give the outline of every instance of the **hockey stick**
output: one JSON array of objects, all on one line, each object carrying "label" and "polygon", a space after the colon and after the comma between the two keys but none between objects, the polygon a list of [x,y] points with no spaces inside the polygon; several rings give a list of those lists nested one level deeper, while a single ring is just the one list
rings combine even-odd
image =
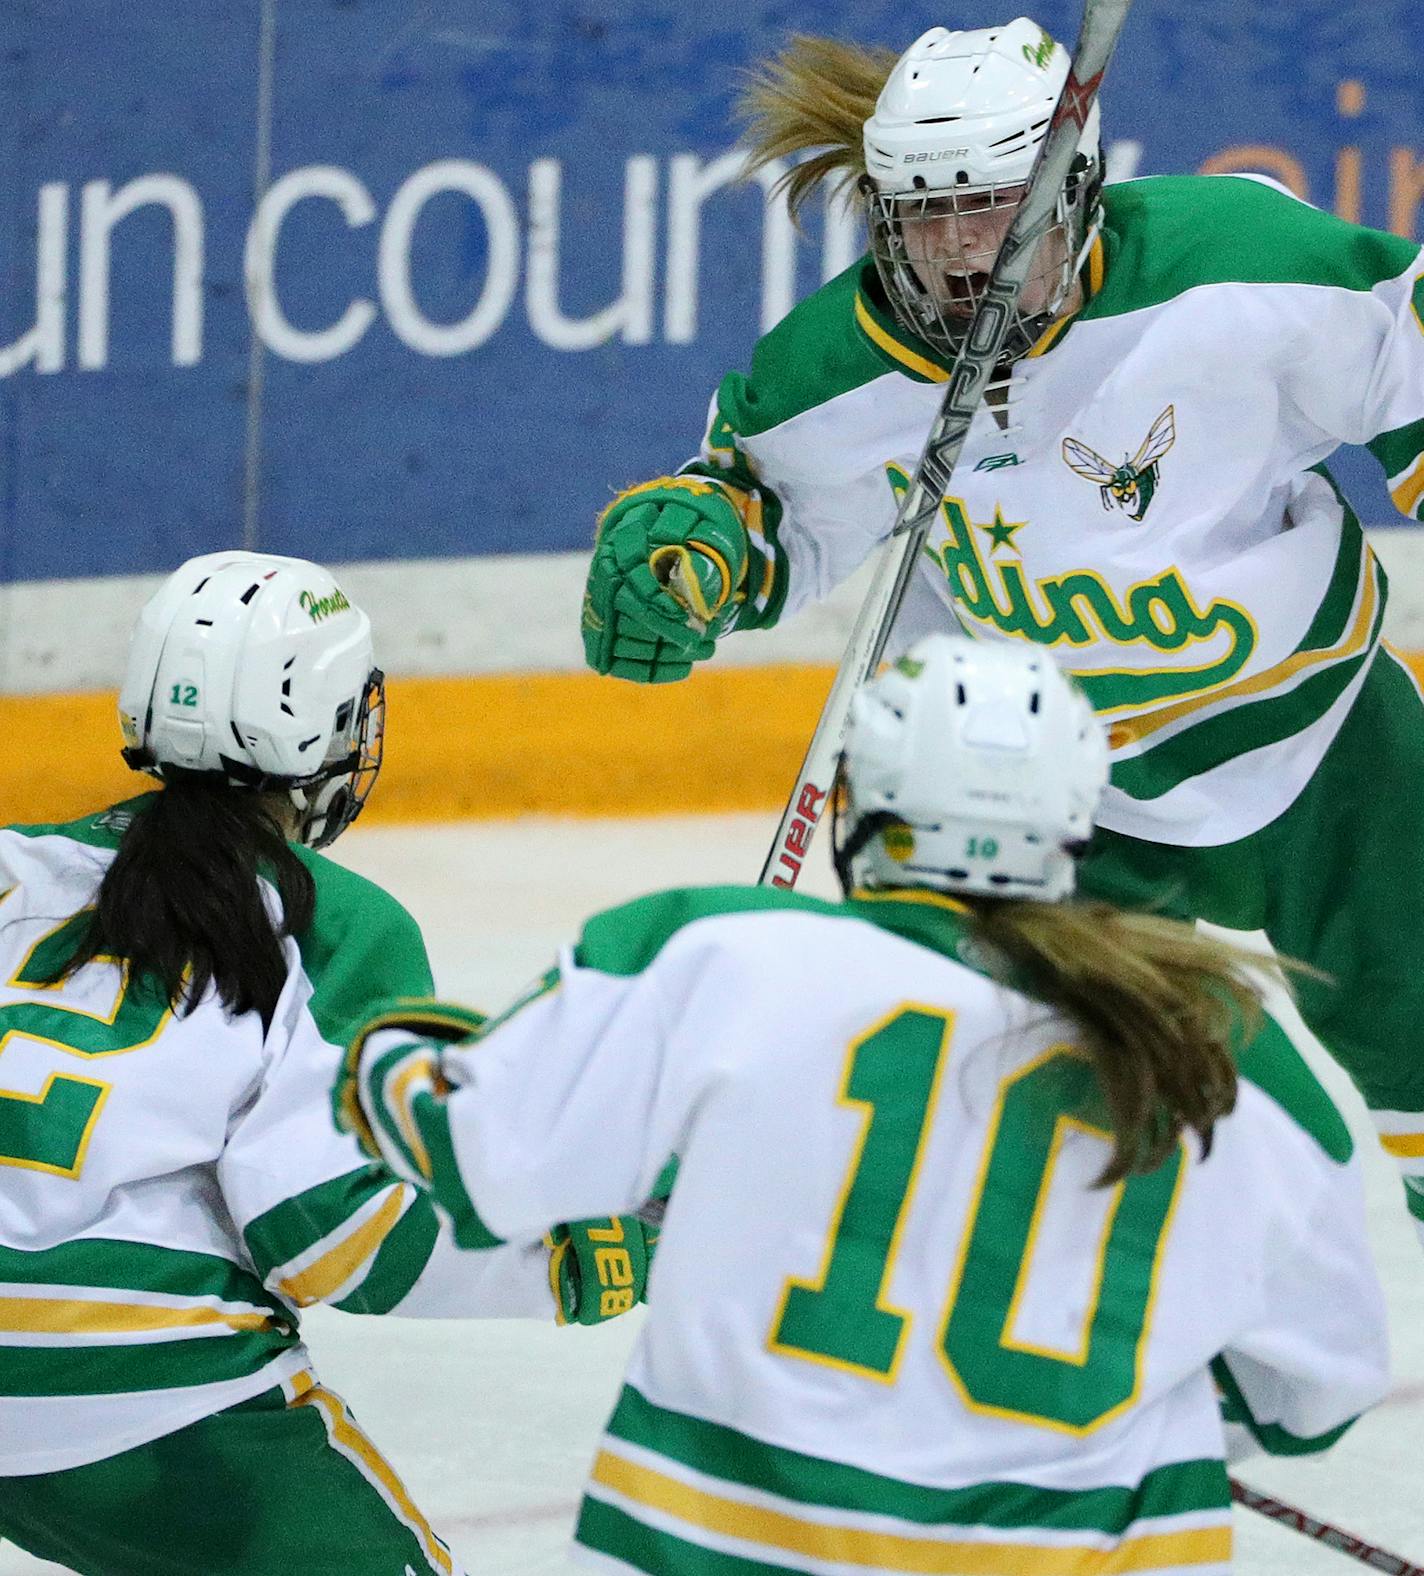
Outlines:
[{"label": "hockey stick", "polygon": [[1067,180],[1077,144],[1132,0],[1086,0],[1082,30],[1067,78],[1017,211],[998,253],[983,300],[975,313],[949,378],[947,389],[876,569],[759,878],[759,884],[794,887],[823,809],[842,746],[853,693],[879,666],[893,624],[943,499],[985,387],[997,362],[1036,248],[1051,224],[1059,195]]},{"label": "hockey stick", "polygon": [[1381,1549],[1339,1528],[1310,1516],[1295,1507],[1252,1488],[1235,1478],[1230,1478],[1231,1495],[1235,1502],[1354,1559],[1373,1569],[1397,1576],[1424,1576],[1424,1568],[1390,1552]]}]

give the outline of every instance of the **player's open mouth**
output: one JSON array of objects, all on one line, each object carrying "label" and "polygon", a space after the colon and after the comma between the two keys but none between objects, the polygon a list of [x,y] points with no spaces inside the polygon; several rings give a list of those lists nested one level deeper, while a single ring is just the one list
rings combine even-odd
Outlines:
[{"label": "player's open mouth", "polygon": [[977,271],[969,274],[944,273],[941,277],[940,302],[943,308],[955,316],[968,317],[982,299],[989,280],[988,274]]}]

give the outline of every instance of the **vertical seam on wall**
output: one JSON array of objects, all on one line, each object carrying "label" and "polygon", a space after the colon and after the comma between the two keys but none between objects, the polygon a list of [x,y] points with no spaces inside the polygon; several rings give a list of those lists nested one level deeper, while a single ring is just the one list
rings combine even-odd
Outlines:
[{"label": "vertical seam on wall", "polygon": [[[249,341],[246,422],[244,451],[242,547],[253,552],[259,547],[259,511],[261,484],[265,355],[249,302]],[[262,0],[258,48],[258,72],[253,183],[254,216],[270,183],[277,0]],[[244,289],[244,300],[250,293]]]}]

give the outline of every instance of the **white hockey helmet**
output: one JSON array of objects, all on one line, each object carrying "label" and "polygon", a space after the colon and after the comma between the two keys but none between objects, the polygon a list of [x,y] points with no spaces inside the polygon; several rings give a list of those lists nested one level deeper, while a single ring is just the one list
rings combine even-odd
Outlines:
[{"label": "white hockey helmet", "polygon": [[313,847],[327,846],[358,816],[380,768],[384,723],[384,680],[374,663],[369,619],[349,602],[329,572],[308,560],[230,550],[192,558],[170,576],[144,607],[135,626],[118,706],[127,764],[161,778],[176,771],[221,774],[231,785],[287,794],[297,814],[297,839]]},{"label": "white hockey helmet", "polygon": [[902,659],[865,686],[854,698],[838,787],[835,859],[844,887],[926,887],[957,894],[1056,901],[1073,892],[1076,858],[1092,833],[1094,812],[1108,778],[1107,738],[1086,697],[1038,647],[992,643],[937,633],[916,643]]},{"label": "white hockey helmet", "polygon": [[[1032,20],[1021,17],[1001,27],[962,31],[934,27],[914,42],[893,69],[863,130],[870,246],[891,305],[906,327],[943,352],[956,354],[983,286],[976,291],[967,273],[952,312],[915,270],[906,246],[905,223],[952,214],[967,201],[1015,206],[1031,171],[1071,65],[1069,53]],[[1051,271],[1035,309],[1021,311],[1005,351],[1010,361],[1028,350],[1052,320],[1066,299],[1095,227],[1102,174],[1099,107],[1095,99],[1079,140],[1077,156],[1054,223],[1062,239],[1050,245],[1053,230],[1039,247],[1040,265]],[[992,250],[982,260],[983,283],[992,264]]]}]

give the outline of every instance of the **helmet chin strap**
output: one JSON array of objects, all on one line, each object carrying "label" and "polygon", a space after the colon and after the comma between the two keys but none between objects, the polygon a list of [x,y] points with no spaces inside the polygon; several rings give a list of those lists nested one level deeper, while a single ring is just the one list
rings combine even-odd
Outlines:
[{"label": "helmet chin strap", "polygon": [[355,817],[356,804],[349,776],[338,776],[318,785],[314,791],[298,788],[289,790],[290,800],[298,813],[297,840],[306,846],[319,849],[329,846]]}]

